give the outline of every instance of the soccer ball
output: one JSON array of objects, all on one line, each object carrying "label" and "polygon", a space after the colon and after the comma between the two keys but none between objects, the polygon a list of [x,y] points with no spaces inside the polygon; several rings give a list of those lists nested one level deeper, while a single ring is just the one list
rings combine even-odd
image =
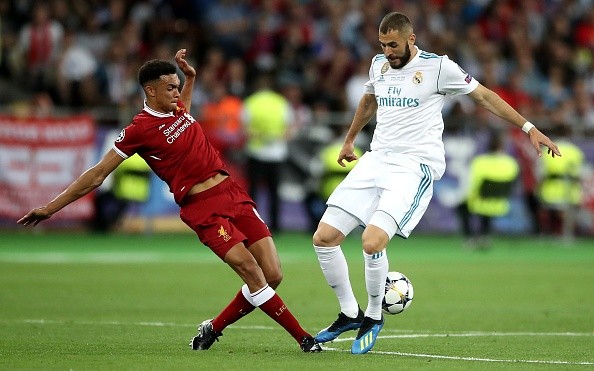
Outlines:
[{"label": "soccer ball", "polygon": [[385,314],[398,314],[402,312],[410,306],[413,300],[414,292],[411,281],[402,273],[393,271],[388,273],[386,280],[385,291],[385,295],[382,302],[382,309]]}]

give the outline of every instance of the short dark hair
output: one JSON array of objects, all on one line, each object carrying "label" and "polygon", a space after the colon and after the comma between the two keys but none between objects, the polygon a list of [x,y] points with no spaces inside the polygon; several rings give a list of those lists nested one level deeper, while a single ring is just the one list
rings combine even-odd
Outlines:
[{"label": "short dark hair", "polygon": [[402,13],[398,12],[391,12],[386,15],[382,20],[379,27],[379,31],[383,34],[387,34],[391,30],[397,31],[403,33],[407,36],[413,33],[413,29],[412,24],[408,17]]},{"label": "short dark hair", "polygon": [[140,68],[138,74],[138,81],[141,86],[144,87],[146,83],[158,79],[164,75],[176,74],[177,70],[175,65],[170,62],[163,60],[154,59],[146,62]]}]

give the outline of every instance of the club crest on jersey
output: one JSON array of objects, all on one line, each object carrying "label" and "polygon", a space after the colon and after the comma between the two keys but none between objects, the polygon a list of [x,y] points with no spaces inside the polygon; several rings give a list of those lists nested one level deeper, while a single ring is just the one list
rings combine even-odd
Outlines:
[{"label": "club crest on jersey", "polygon": [[125,136],[125,129],[122,129],[115,141],[116,142],[120,143],[119,142],[123,141],[123,140]]},{"label": "club crest on jersey", "polygon": [[225,242],[228,242],[231,238],[231,237],[228,232],[224,229],[224,228],[221,224],[220,230],[219,228],[218,233],[219,237],[222,237]]},{"label": "club crest on jersey", "polygon": [[417,71],[413,77],[412,80],[415,85],[417,85],[421,84],[423,80],[423,76],[422,72],[418,71]]},{"label": "club crest on jersey", "polygon": [[381,69],[381,73],[383,74],[387,72],[389,68],[390,67],[389,62],[385,62]]}]

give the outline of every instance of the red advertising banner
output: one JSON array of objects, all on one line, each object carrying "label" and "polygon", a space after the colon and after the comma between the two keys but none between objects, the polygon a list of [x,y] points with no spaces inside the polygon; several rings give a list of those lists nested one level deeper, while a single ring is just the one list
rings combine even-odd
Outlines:
[{"label": "red advertising banner", "polygon": [[[95,126],[92,117],[84,115],[65,117],[45,118],[6,116],[0,115],[0,218],[18,219],[31,209],[45,204],[55,197],[83,172],[92,165],[95,159]],[[93,216],[94,210],[91,195],[87,195],[54,215],[53,220],[89,219]]]}]

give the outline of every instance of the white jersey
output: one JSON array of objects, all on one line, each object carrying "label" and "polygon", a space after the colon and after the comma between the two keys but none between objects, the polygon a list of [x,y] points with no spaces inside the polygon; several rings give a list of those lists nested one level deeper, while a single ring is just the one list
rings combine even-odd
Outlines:
[{"label": "white jersey", "polygon": [[378,105],[376,118],[377,122],[370,147],[372,151],[382,151],[395,153],[408,159],[429,166],[435,179],[440,179],[445,170],[445,154],[442,136],[444,125],[441,112],[446,94],[455,95],[471,93],[479,83],[446,56],[441,56],[420,50],[415,46],[417,53],[402,69],[392,69],[387,59],[382,53],[374,56],[369,72],[369,80],[364,86],[364,93],[374,94]]}]

